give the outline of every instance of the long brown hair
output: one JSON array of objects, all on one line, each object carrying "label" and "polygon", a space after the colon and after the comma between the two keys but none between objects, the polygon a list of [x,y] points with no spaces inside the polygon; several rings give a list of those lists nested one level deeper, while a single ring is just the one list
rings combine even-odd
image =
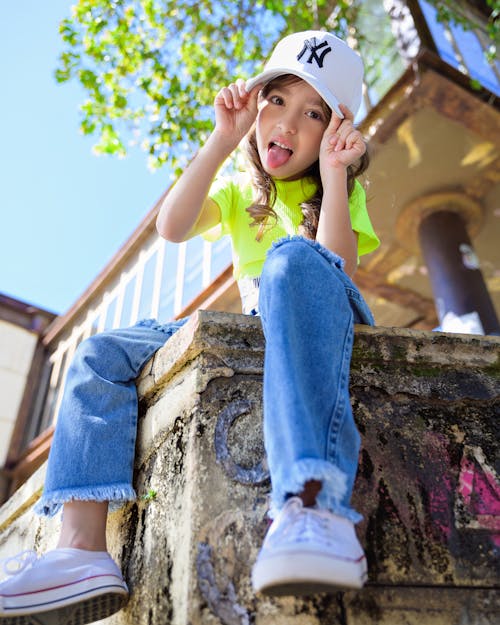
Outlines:
[{"label": "long brown hair", "polygon": [[[243,147],[250,167],[251,183],[255,191],[255,201],[246,209],[252,218],[251,226],[258,227],[256,239],[260,241],[266,228],[272,227],[277,222],[277,215],[273,209],[276,199],[277,192],[274,180],[263,168],[258,152],[255,124],[246,137]],[[316,191],[312,196],[300,204],[303,215],[303,219],[299,227],[299,234],[310,239],[315,239],[319,221],[323,191],[318,158],[302,176],[315,183]],[[347,191],[349,197],[354,189],[355,179],[365,171],[370,163],[367,151],[358,161],[347,168]],[[287,74],[278,77],[265,85],[260,93],[260,97],[266,97],[269,92],[278,85],[290,85],[303,79],[291,74]],[[331,117],[331,110],[326,103],[322,101],[325,116],[328,124]]]}]

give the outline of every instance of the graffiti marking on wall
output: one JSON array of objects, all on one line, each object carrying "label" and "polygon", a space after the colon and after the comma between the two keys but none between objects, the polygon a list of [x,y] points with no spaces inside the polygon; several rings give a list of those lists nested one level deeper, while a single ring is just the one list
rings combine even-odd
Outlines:
[{"label": "graffiti marking on wall", "polygon": [[477,446],[465,446],[461,462],[458,487],[458,495],[455,501],[455,512],[456,526],[460,528],[469,529],[488,530],[492,532],[492,541],[500,547],[500,480],[494,469],[488,464],[481,448]]}]

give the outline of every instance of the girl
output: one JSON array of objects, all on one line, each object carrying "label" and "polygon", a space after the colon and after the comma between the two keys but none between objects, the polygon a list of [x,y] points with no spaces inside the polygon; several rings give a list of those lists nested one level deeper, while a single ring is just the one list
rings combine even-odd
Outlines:
[{"label": "girl", "polygon": [[[241,292],[244,313],[260,314],[266,339],[264,374],[264,436],[272,482],[270,517],[274,519],[251,574],[255,590],[276,595],[361,587],[366,579],[366,561],[353,526],[361,517],[349,504],[356,471],[359,443],[348,396],[348,379],[354,322],[373,323],[371,314],[351,279],[359,256],[379,245],[366,212],[364,193],[356,177],[367,165],[364,140],[351,122],[360,104],[363,72],[361,60],[344,42],[324,31],[308,31],[287,36],[278,44],[263,72],[245,84],[242,79],[222,89],[215,98],[215,127],[210,137],[165,199],[156,220],[159,234],[172,241],[181,241],[201,233],[210,238],[227,232],[232,237],[234,270]],[[107,552],[105,530],[108,504],[133,499],[132,475],[138,401],[134,381],[144,364],[186,320],[162,325],[150,320],[128,329],[96,335],[81,344],[70,369],[48,465],[46,483],[37,511],[50,515],[65,505],[59,546],[38,560],[29,558],[24,571],[0,585],[1,617],[10,624],[25,622],[13,615],[70,610],[76,624],[102,619],[122,607],[128,592],[119,570]],[[244,138],[250,171],[231,180],[214,179],[220,166]]]}]

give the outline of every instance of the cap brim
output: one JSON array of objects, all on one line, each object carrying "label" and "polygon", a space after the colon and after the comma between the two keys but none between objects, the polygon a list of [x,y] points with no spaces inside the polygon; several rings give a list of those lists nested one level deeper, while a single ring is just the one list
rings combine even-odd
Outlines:
[{"label": "cap brim", "polygon": [[275,69],[265,71],[246,81],[246,88],[247,92],[251,92],[253,88],[259,84],[263,86],[274,79],[285,74],[292,74],[297,76],[312,86],[339,117],[343,119],[344,115],[340,109],[339,102],[335,96],[321,85],[319,83],[315,77],[303,72],[294,71],[289,68],[273,68]]}]

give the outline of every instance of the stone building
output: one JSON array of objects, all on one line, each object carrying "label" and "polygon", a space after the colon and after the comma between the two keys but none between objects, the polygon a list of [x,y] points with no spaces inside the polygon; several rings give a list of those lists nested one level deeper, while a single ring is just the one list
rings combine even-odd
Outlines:
[{"label": "stone building", "polygon": [[[434,9],[424,0],[369,2],[386,41],[387,71],[376,83],[367,84],[359,125],[368,139],[372,158],[366,182],[369,211],[383,245],[362,261],[354,278],[375,313],[376,329],[357,329],[351,383],[354,409],[363,437],[356,502],[366,519],[359,528],[371,562],[370,583],[361,594],[268,601],[251,596],[247,569],[264,531],[267,481],[260,429],[260,395],[263,341],[257,321],[239,315],[239,296],[231,271],[229,242],[224,239],[212,244],[198,238],[176,246],[159,239],[153,226],[160,198],[131,237],[67,313],[37,326],[36,349],[21,399],[3,471],[4,506],[0,509],[0,552],[5,556],[34,543],[40,550],[52,544],[58,519],[34,523],[28,508],[38,498],[68,362],[80,341],[102,329],[127,325],[143,317],[171,318],[193,314],[192,320],[150,363],[137,383],[142,407],[135,481],[141,499],[111,517],[112,548],[135,592],[129,606],[109,622],[241,625],[407,623],[451,625],[494,624],[498,615],[499,483],[498,479],[499,327],[496,311],[500,308],[498,221],[500,217],[500,65],[485,63],[486,36],[481,28],[491,11],[485,1],[460,3],[480,24],[473,33],[437,21]],[[374,42],[370,54],[381,54]],[[430,331],[439,326],[447,333]]]}]

